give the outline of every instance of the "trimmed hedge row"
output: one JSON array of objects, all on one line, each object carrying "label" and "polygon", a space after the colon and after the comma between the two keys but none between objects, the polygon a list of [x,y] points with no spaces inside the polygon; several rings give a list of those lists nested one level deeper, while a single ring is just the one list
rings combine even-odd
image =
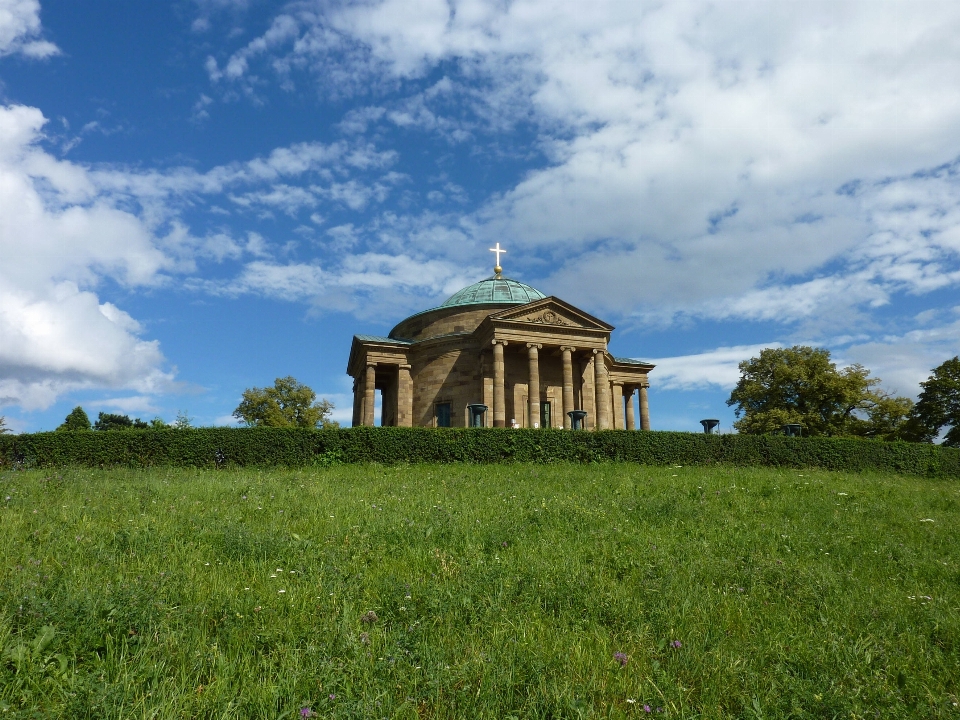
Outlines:
[{"label": "trimmed hedge row", "polygon": [[849,471],[880,470],[934,477],[960,477],[960,450],[927,444],[893,443],[854,439],[739,435],[708,435],[700,433],[607,431],[593,432],[569,432],[546,430],[363,427],[346,429],[308,430],[277,428],[219,428],[92,432],[55,432],[0,436],[0,465],[7,467],[108,466],[148,467],[297,466],[343,463],[556,462],[627,461],[650,465],[703,465],[719,463],[741,466],[815,467]]}]

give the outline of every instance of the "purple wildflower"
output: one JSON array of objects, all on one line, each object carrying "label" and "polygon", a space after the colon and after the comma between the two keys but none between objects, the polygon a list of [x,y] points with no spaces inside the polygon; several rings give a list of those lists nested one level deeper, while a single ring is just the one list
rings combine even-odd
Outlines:
[{"label": "purple wildflower", "polygon": [[673,640],[675,641],[672,641],[671,646],[675,648],[679,648],[682,646],[681,641],[677,640]]},{"label": "purple wildflower", "polygon": [[643,707],[644,712],[649,713],[653,712],[652,711],[651,707],[649,705],[645,704]]},{"label": "purple wildflower", "polygon": [[336,699],[336,694],[331,693],[329,696],[329,700],[331,700],[331,701]]},{"label": "purple wildflower", "polygon": [[625,666],[628,662],[629,658],[625,653],[621,652],[614,653],[614,660],[618,662],[621,666],[621,667]]},{"label": "purple wildflower", "polygon": [[310,707],[303,707],[299,713],[301,717],[306,718],[312,717],[314,714]]}]

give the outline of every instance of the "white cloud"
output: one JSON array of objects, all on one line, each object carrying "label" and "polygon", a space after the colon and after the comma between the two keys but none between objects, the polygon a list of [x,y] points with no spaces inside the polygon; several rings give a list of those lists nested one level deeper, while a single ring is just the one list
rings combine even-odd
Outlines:
[{"label": "white cloud", "polygon": [[237,276],[229,280],[208,280],[189,278],[184,283],[187,288],[215,295],[234,297],[247,294],[295,302],[309,302],[313,314],[340,312],[353,314],[357,318],[388,323],[408,314],[438,303],[454,292],[476,279],[471,269],[443,260],[426,261],[405,253],[394,255],[367,252],[342,255],[342,251],[352,236],[354,229],[350,225],[333,228],[330,232],[334,239],[330,246],[335,252],[328,266],[315,262],[279,262],[274,259],[264,259],[246,263]]},{"label": "white cloud", "polygon": [[[98,190],[110,196],[114,202],[138,203],[156,222],[174,217],[180,205],[201,196],[228,194],[235,207],[253,209],[275,208],[292,215],[315,206],[320,198],[352,208],[361,208],[373,199],[382,202],[395,182],[396,172],[384,172],[378,179],[360,180],[348,177],[352,174],[363,172],[379,173],[395,163],[397,155],[392,151],[380,151],[368,143],[335,143],[303,142],[275,149],[266,156],[214,167],[204,173],[184,166],[162,171],[143,171],[122,167],[101,167],[88,171],[85,176]],[[306,185],[290,184],[295,179]]]},{"label": "white cloud", "polygon": [[43,58],[58,54],[60,52],[56,45],[41,38],[40,4],[39,0],[1,0],[0,5],[0,56],[19,53],[32,58]]},{"label": "white cloud", "polygon": [[143,392],[157,392],[172,380],[157,342],[140,339],[141,327],[129,314],[109,303],[100,301],[93,289],[104,276],[128,287],[158,284],[173,262],[158,248],[151,228],[136,216],[111,206],[98,192],[85,168],[53,158],[38,147],[44,118],[38,110],[21,106],[0,107],[0,378],[0,405],[18,404],[27,409],[48,407],[59,394],[78,388],[99,387],[131,388]]},{"label": "white cloud", "polygon": [[286,264],[279,264],[267,261],[256,261],[247,264],[238,278],[225,288],[226,293],[233,295],[251,293],[288,300],[298,300],[311,297],[320,293],[324,286],[324,274],[320,266],[300,263]]},{"label": "white cloud", "polygon": [[355,109],[348,111],[339,125],[340,130],[347,134],[365,133],[369,125],[378,121],[384,116],[386,112],[385,108],[370,106]]},{"label": "white cloud", "polygon": [[[333,287],[388,285],[387,275],[393,273],[399,286],[408,283],[396,257],[393,270],[373,272],[363,281],[363,258],[350,260],[343,269],[332,256],[332,275],[311,262],[278,262],[273,256],[292,252],[295,242],[277,245],[253,230],[242,237],[223,227],[197,236],[180,218],[181,209],[203,204],[205,197],[232,198],[235,208],[279,209],[293,216],[325,202],[358,209],[382,200],[407,176],[388,170],[397,156],[363,142],[297,143],[248,161],[219,166],[204,172],[185,167],[145,171],[113,166],[91,167],[58,159],[42,148],[44,117],[38,109],[21,106],[0,107],[0,376],[0,405],[17,404],[29,409],[46,407],[60,395],[80,388],[125,388],[141,393],[160,392],[173,378],[157,342],[140,338],[144,329],[125,311],[97,297],[97,288],[106,278],[128,289],[168,285],[176,274],[197,274],[200,262],[248,261],[233,282],[189,278],[184,285],[226,296],[250,293],[290,300],[311,301]],[[374,176],[363,181],[352,176],[360,172]]]},{"label": "white cloud", "polygon": [[[900,335],[892,335],[864,342],[863,338],[837,338],[832,342],[818,344],[831,349],[833,361],[841,368],[859,362],[870,371],[872,377],[879,378],[883,389],[894,394],[916,398],[920,391],[920,382],[927,380],[935,367],[955,355],[960,344],[960,319],[916,329]],[[658,390],[699,390],[709,388],[732,389],[740,378],[738,363],[758,356],[763,349],[785,347],[783,342],[772,342],[760,344],[717,348],[703,353],[648,360],[657,366],[650,376]],[[960,316],[960,306],[951,314]],[[940,319],[927,313],[929,320]]]},{"label": "white cloud", "polygon": [[201,93],[192,110],[191,119],[194,122],[199,123],[210,118],[209,106],[213,104],[213,99],[205,94]]},{"label": "white cloud", "polygon": [[648,360],[656,366],[650,377],[658,389],[669,390],[690,390],[701,389],[713,386],[725,389],[732,389],[739,380],[739,363],[757,356],[763,349],[782,347],[779,342],[761,344],[718,348],[704,353],[682,356],[663,358]]},{"label": "white cloud", "polygon": [[[887,391],[916,398],[920,391],[919,383],[928,379],[933,369],[945,361],[957,355],[960,347],[960,319],[949,322],[911,330],[901,335],[884,336],[873,341],[852,343],[837,354],[850,362],[858,362],[870,369],[872,375],[881,379],[882,385]],[[953,308],[955,317],[960,308]]]},{"label": "white cloud", "polygon": [[546,163],[488,202],[472,217],[473,238],[512,238],[512,262],[530,268],[561,266],[545,282],[567,294],[595,291],[589,302],[608,310],[669,320],[678,316],[793,321],[837,320],[837,303],[851,309],[878,307],[900,292],[923,293],[960,283],[956,167],[927,171],[960,157],[960,89],[943,81],[960,73],[960,5],[948,2],[911,4],[867,1],[839,3],[596,2],[586,14],[579,3],[527,0],[508,3],[478,0],[377,0],[370,2],[289,5],[266,32],[226,61],[240,83],[275,72],[284,83],[297,71],[311,71],[327,92],[412,87],[443,64],[453,75],[389,104],[379,103],[353,110],[342,120],[343,131],[358,134],[383,121],[443,134],[453,127],[473,133],[500,130],[520,121],[533,122]]},{"label": "white cloud", "polygon": [[101,406],[119,410],[124,413],[132,413],[149,414],[158,412],[158,408],[154,404],[153,398],[142,395],[136,396],[108,398],[96,400],[91,400],[89,404],[95,406]]}]

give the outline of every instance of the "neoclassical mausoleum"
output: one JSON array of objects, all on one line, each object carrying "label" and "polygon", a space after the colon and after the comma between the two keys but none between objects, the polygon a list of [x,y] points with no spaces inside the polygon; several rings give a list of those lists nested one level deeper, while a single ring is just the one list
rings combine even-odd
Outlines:
[{"label": "neoclassical mausoleum", "polygon": [[614,327],[558,298],[545,296],[531,286],[503,277],[499,264],[494,276],[464,288],[437,307],[410,316],[395,326],[387,336],[354,335],[347,371],[354,379],[353,425],[375,425],[375,390],[381,390],[381,425],[463,427],[468,425],[572,428],[571,411],[581,411],[583,429],[636,429],[634,398],[639,400],[640,429],[650,429],[647,401],[648,374],[654,365],[612,355],[607,348]]}]

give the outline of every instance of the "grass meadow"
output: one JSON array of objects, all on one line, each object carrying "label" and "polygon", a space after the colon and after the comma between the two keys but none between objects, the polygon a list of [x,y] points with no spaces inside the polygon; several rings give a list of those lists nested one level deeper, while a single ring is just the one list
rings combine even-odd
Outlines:
[{"label": "grass meadow", "polygon": [[878,718],[960,718],[960,483],[893,475],[857,475],[823,471],[602,465],[354,466],[296,470],[33,470],[0,472],[0,719],[5,718]]}]

